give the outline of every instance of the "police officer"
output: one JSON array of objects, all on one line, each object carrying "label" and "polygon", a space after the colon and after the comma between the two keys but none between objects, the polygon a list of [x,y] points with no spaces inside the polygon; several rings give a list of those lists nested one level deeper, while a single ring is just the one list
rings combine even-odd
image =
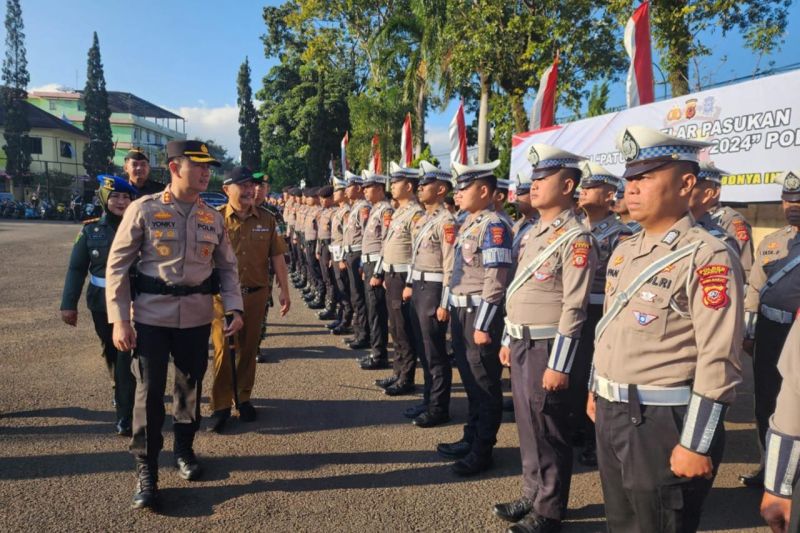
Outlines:
[{"label": "police officer", "polygon": [[344,240],[344,231],[347,224],[351,206],[346,194],[347,181],[334,176],[333,181],[333,201],[336,206],[332,220],[331,247],[338,314],[336,320],[327,326],[333,334],[342,334],[350,332],[353,314],[353,308],[351,304],[350,286],[346,266],[342,267],[344,256],[343,246]]},{"label": "police officer", "polygon": [[616,193],[614,205],[612,209],[622,222],[628,226],[633,233],[638,233],[641,229],[641,225],[636,221],[632,219],[625,199],[625,190],[626,184],[625,180],[621,180]]},{"label": "police officer", "polygon": [[761,514],[775,532],[793,532],[800,531],[800,489],[798,485],[800,456],[796,452],[800,444],[800,418],[797,414],[797,407],[800,403],[800,384],[798,380],[800,373],[800,321],[796,317],[779,358],[778,369],[783,379],[777,399],[775,412],[770,419],[770,427],[767,433],[766,462],[769,475],[765,481],[765,492],[761,505]]},{"label": "police officer", "polygon": [[388,368],[388,312],[383,272],[377,269],[382,253],[383,239],[391,222],[394,210],[386,198],[386,188],[389,178],[381,175],[365,172],[363,186],[365,198],[372,206],[363,230],[361,262],[364,276],[363,281],[366,297],[367,319],[369,324],[371,353],[360,361],[361,368],[367,370]]},{"label": "police officer", "polygon": [[351,349],[362,349],[370,346],[370,334],[367,325],[367,318],[366,297],[361,266],[362,241],[365,226],[370,215],[371,205],[364,197],[362,186],[364,181],[362,176],[351,173],[348,170],[345,174],[347,181],[346,195],[351,205],[350,211],[344,228],[343,241],[343,259],[340,263],[340,269],[346,268],[348,277],[353,315],[352,325],[356,336],[347,343]]},{"label": "police officer", "polygon": [[589,377],[594,345],[594,333],[596,325],[603,313],[603,307],[608,261],[612,252],[620,241],[632,235],[632,230],[618,218],[612,210],[621,179],[600,165],[591,161],[585,161],[581,167],[582,174],[580,185],[579,207],[586,215],[585,223],[589,226],[596,245],[598,257],[598,267],[595,272],[587,312],[570,379],[573,425],[579,440],[583,440],[584,449],[578,457],[578,461],[585,466],[596,466],[595,438],[594,425],[586,416],[585,409],[588,391],[586,387]]},{"label": "police officer", "polygon": [[526,237],[529,230],[532,228],[539,216],[538,211],[532,206],[530,197],[531,183],[530,175],[526,176],[518,175],[516,179],[515,196],[515,205],[521,217],[513,224],[512,229],[513,236],[512,257],[516,265],[523,251],[528,238]]},{"label": "police officer", "polygon": [[507,224],[509,227],[513,227],[514,222],[505,210],[505,205],[508,198],[510,189],[512,184],[512,180],[497,178],[497,186],[494,197],[494,209]]},{"label": "police officer", "polygon": [[575,213],[573,197],[580,178],[582,157],[549,145],[534,144],[527,155],[533,167],[530,197],[532,206],[538,210],[540,217],[528,233],[529,238],[519,259],[514,278],[506,292],[506,312],[503,346],[500,351],[500,362],[511,367],[512,390],[523,466],[523,497],[517,501],[494,506],[494,513],[505,520],[516,522],[509,531],[532,532],[557,531],[566,510],[572,473],[572,453],[569,418],[571,401],[570,384],[595,269],[597,265],[597,253],[588,229],[582,225]]},{"label": "police officer", "polygon": [[294,287],[299,288],[304,297],[308,295],[312,289],[311,279],[308,272],[309,265],[307,258],[305,240],[305,231],[306,217],[308,210],[306,203],[308,188],[298,189],[296,198],[298,203],[296,220],[295,225],[295,236],[293,243],[297,249],[297,254],[300,267],[300,275]]},{"label": "police officer", "polygon": [[724,413],[734,398],[736,385],[741,382],[740,348],[744,319],[741,306],[743,281],[737,259],[724,243],[695,224],[689,212],[689,198],[697,180],[698,154],[708,143],[672,137],[647,127],[631,126],[624,131],[618,143],[626,160],[626,201],[632,217],[642,224],[643,230],[619,244],[609,260],[605,298],[605,314],[597,325],[592,388],[586,410],[596,423],[598,461],[609,531],[697,531],[703,502],[710,489],[724,450]]},{"label": "police officer", "polygon": [[444,199],[452,188],[451,175],[426,161],[420,161],[421,176],[418,191],[418,198],[424,209],[423,215],[412,220],[411,235],[412,240],[411,265],[403,294],[404,300],[410,300],[416,319],[411,321],[417,352],[422,362],[425,385],[423,403],[410,409],[405,413],[417,427],[425,428],[437,426],[448,422],[452,379],[452,365],[446,347],[446,337],[448,312],[442,301],[443,287],[448,286],[452,274],[455,242],[457,230],[454,216],[444,207]]},{"label": "police officer", "polygon": [[307,268],[311,289],[304,297],[309,309],[320,309],[324,307],[325,289],[323,282],[321,267],[317,257],[318,219],[321,209],[319,202],[319,188],[308,188],[306,192],[306,201],[307,209],[304,220],[305,253],[307,262]]},{"label": "police officer", "polygon": [[[244,326],[235,336],[237,386],[239,419],[243,422],[252,422],[258,417],[250,399],[255,380],[257,356],[261,339],[261,329],[270,293],[269,286],[273,270],[277,276],[280,289],[281,316],[286,315],[290,306],[290,298],[288,290],[288,278],[284,256],[285,243],[279,231],[276,219],[267,211],[258,207],[252,172],[246,167],[237,166],[230,171],[223,181],[223,189],[230,201],[218,209],[223,218],[224,226],[237,259],[239,279],[244,308]],[[211,336],[214,347],[213,380],[210,403],[213,413],[209,431],[221,433],[231,413],[231,408],[234,398],[231,358],[224,332],[225,324],[225,307],[221,296],[215,296]]]},{"label": "police officer", "polygon": [[[174,452],[180,476],[188,480],[197,479],[202,473],[193,448],[194,435],[199,426],[203,376],[207,367],[210,324],[213,316],[212,295],[221,290],[224,307],[235,315],[224,334],[231,335],[242,327],[242,301],[236,268],[236,258],[224,228],[222,215],[204,204],[198,195],[207,189],[210,178],[210,165],[219,165],[201,141],[172,141],[166,146],[171,182],[163,192],[145,196],[129,206],[115,235],[106,268],[106,300],[109,322],[114,324],[113,341],[119,351],[134,350],[132,368],[136,381],[136,388],[130,449],[136,461],[137,480],[133,503],[134,508],[153,507],[157,501],[158,455],[163,445],[164,396],[169,358],[174,360],[173,418]],[[136,286],[132,288],[127,273],[138,258]],[[218,270],[220,283],[214,283],[212,268]],[[133,289],[137,295],[131,306]],[[130,321],[135,320],[135,332]]]},{"label": "police officer", "polygon": [[129,150],[124,159],[124,170],[128,178],[128,182],[135,188],[138,196],[156,193],[164,189],[164,184],[153,181],[149,178],[151,170],[148,157],[141,148],[135,147]]},{"label": "police officer", "polygon": [[[728,232],[717,223],[719,219],[711,216],[710,209],[719,202],[721,176],[728,173],[717,168],[709,162],[702,162],[697,177],[697,183],[692,191],[689,204],[691,214],[697,222],[701,226],[707,231],[727,244],[737,257],[743,253],[736,236]],[[742,263],[745,281],[749,273],[749,269],[752,264],[752,249],[746,253],[747,259],[742,258]],[[749,233],[747,233],[744,243],[749,245]]]},{"label": "police officer", "polygon": [[320,201],[320,209],[317,220],[318,226],[317,253],[317,259],[319,263],[323,281],[325,294],[324,303],[324,308],[318,315],[319,320],[330,320],[336,318],[335,282],[333,272],[333,265],[330,247],[332,236],[332,220],[335,210],[333,206],[333,186],[327,185],[318,189]]},{"label": "police officer", "polygon": [[[775,408],[775,400],[782,381],[777,366],[777,359],[783,347],[793,320],[794,313],[800,306],[800,239],[797,232],[800,227],[800,171],[788,171],[776,177],[775,182],[782,185],[782,208],[787,222],[786,226],[764,237],[757,250],[744,304],[746,324],[745,337],[745,350],[753,356],[755,411],[759,441],[763,452],[769,419]],[[760,486],[763,482],[763,468],[760,467],[755,473],[739,476],[742,483],[749,486]]]},{"label": "police officer", "polygon": [[77,306],[87,274],[89,274],[89,284],[86,294],[87,306],[90,310],[96,333],[100,340],[102,353],[114,385],[114,396],[116,412],[116,434],[123,436],[131,436],[131,427],[135,381],[131,371],[130,352],[117,350],[112,340],[112,327],[109,323],[106,311],[105,290],[105,270],[110,247],[124,212],[136,196],[137,190],[121,177],[101,175],[97,177],[100,184],[97,194],[104,213],[100,218],[86,221],[73,246],[62,295],[61,318],[67,325],[76,326],[78,317]]},{"label": "police officer", "polygon": [[[412,324],[416,319],[416,315],[412,312],[410,300],[403,298],[412,256],[411,227],[425,213],[416,199],[420,170],[401,167],[393,160],[390,164],[390,184],[392,200],[397,202],[397,208],[391,216],[391,221],[384,234],[381,255],[375,267],[375,273],[383,276],[388,310],[389,328],[394,347],[393,373],[391,377],[376,381],[377,385],[382,387],[386,395],[395,396],[413,393],[415,389],[415,376],[417,355],[416,344],[413,337],[413,330],[419,328]],[[423,369],[427,365],[423,359]]]},{"label": "police officer", "polygon": [[500,162],[468,166],[453,162],[452,168],[457,178],[458,197],[461,208],[469,213],[460,229],[456,240],[453,273],[449,284],[443,291],[440,306],[450,311],[452,345],[457,366],[466,390],[469,408],[468,420],[462,437],[458,442],[438,444],[437,451],[444,457],[457,460],[451,467],[454,473],[461,476],[476,475],[492,466],[492,453],[502,416],[501,365],[497,356],[502,334],[502,315],[503,299],[511,265],[511,230],[494,209],[494,196],[497,178],[494,173]]}]

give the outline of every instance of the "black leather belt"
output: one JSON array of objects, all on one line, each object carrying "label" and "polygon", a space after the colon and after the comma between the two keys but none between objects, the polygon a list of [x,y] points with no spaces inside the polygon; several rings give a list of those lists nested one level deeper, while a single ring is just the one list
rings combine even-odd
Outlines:
[{"label": "black leather belt", "polygon": [[256,292],[266,287],[261,286],[259,287],[246,287],[242,286],[241,289],[241,294],[244,295],[248,295],[248,294]]},{"label": "black leather belt", "polygon": [[140,293],[180,296],[188,296],[194,294],[214,294],[219,292],[219,283],[218,278],[214,273],[205,280],[199,285],[195,286],[179,285],[168,283],[161,279],[138,273],[136,280],[136,290]]}]

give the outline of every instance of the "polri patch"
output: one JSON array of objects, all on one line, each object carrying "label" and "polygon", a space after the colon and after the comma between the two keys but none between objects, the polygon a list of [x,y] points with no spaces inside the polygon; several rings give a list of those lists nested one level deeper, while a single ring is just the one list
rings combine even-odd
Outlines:
[{"label": "polri patch", "polygon": [[646,326],[653,322],[659,316],[646,313],[640,311],[634,310],[633,314],[637,322],[641,326]]},{"label": "polri patch", "polygon": [[725,308],[730,302],[730,298],[727,292],[728,276],[730,268],[724,265],[711,264],[698,268],[696,272],[699,277],[699,282],[703,291],[703,304],[707,307],[714,310]]}]

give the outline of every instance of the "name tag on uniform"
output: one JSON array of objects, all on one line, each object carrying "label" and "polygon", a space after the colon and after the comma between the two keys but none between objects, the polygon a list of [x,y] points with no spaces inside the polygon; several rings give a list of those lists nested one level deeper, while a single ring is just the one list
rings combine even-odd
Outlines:
[{"label": "name tag on uniform", "polygon": [[269,232],[271,228],[267,227],[263,227],[259,225],[253,228],[252,227],[252,232],[255,233]]}]

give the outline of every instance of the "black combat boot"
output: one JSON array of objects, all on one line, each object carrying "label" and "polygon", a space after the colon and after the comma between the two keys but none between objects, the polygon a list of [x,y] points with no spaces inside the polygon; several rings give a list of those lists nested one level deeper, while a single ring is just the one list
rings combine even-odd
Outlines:
[{"label": "black combat boot", "polygon": [[158,478],[158,469],[157,464],[151,463],[144,459],[136,458],[136,474],[137,478],[132,505],[132,509],[141,509],[145,508],[154,509],[157,507],[158,499],[158,490],[157,486]]},{"label": "black combat boot", "polygon": [[186,480],[190,481],[199,479],[202,473],[202,468],[198,461],[193,449],[193,442],[195,433],[191,428],[181,427],[177,425],[174,428],[175,437],[174,446],[174,454],[179,476]]}]

